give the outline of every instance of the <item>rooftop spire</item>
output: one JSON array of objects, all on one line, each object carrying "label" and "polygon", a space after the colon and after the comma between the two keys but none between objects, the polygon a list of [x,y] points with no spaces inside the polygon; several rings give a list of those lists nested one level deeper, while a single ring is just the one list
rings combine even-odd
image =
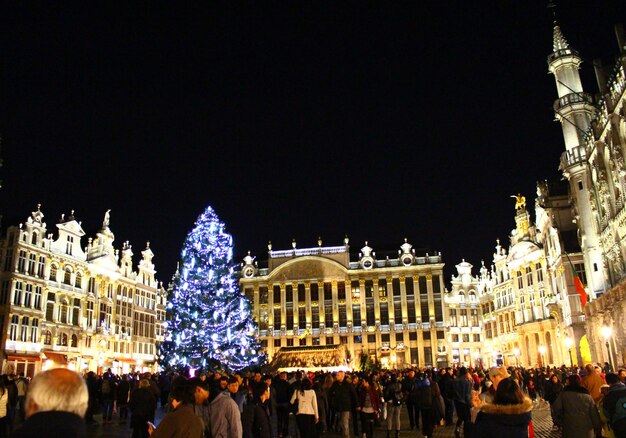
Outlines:
[{"label": "rooftop spire", "polygon": [[570,48],[569,45],[562,33],[559,25],[555,19],[554,23],[553,38],[553,51],[556,52]]}]

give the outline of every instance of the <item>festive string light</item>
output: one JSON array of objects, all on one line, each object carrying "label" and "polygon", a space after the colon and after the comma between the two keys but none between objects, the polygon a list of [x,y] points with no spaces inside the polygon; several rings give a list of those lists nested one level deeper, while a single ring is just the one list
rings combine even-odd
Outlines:
[{"label": "festive string light", "polygon": [[256,327],[251,316],[251,303],[239,292],[232,260],[232,237],[225,232],[225,227],[210,206],[198,218],[192,231],[188,234],[181,252],[180,268],[174,280],[168,307],[168,335],[160,348],[159,361],[166,368],[181,366],[200,368],[208,366],[225,368],[228,372],[263,362],[264,358],[259,356],[260,346],[255,337]]}]

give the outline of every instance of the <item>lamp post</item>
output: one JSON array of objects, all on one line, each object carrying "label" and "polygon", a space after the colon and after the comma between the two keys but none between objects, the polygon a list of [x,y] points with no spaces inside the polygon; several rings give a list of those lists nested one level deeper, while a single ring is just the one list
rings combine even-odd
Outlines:
[{"label": "lamp post", "polygon": [[571,337],[566,337],[564,341],[566,346],[568,349],[571,367],[572,369],[573,367],[572,349],[574,341],[573,340]]},{"label": "lamp post", "polygon": [[605,345],[607,350],[608,360],[610,366],[613,370],[613,364],[611,352],[609,342],[609,340],[612,334],[612,330],[610,326],[605,326],[601,328],[601,333],[605,340]]},{"label": "lamp post", "polygon": [[519,367],[519,363],[520,349],[516,347],[516,348],[513,349],[513,354],[514,352],[516,362],[516,366]]},{"label": "lamp post", "polygon": [[541,356],[541,367],[545,367],[545,360],[544,355],[546,351],[546,347],[542,345],[539,347],[539,351]]}]

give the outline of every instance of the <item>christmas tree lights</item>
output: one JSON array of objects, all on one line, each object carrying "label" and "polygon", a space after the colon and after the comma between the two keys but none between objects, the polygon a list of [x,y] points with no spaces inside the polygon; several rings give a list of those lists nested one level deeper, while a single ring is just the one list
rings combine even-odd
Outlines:
[{"label": "christmas tree lights", "polygon": [[233,251],[233,237],[225,232],[224,226],[212,208],[208,207],[198,218],[193,229],[188,235],[183,246],[179,268],[174,278],[173,285],[168,302],[167,335],[160,348],[159,363],[167,369],[184,367],[222,369],[233,371],[260,364],[263,360],[260,346],[255,337],[256,326],[252,319],[250,302],[239,290],[232,261]]}]

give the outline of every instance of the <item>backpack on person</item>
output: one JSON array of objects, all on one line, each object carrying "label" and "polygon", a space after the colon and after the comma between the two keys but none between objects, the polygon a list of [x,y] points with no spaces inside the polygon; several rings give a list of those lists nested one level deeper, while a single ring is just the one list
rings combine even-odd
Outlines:
[{"label": "backpack on person", "polygon": [[107,395],[111,393],[111,385],[109,379],[105,379],[102,383],[101,390],[102,394]]}]

